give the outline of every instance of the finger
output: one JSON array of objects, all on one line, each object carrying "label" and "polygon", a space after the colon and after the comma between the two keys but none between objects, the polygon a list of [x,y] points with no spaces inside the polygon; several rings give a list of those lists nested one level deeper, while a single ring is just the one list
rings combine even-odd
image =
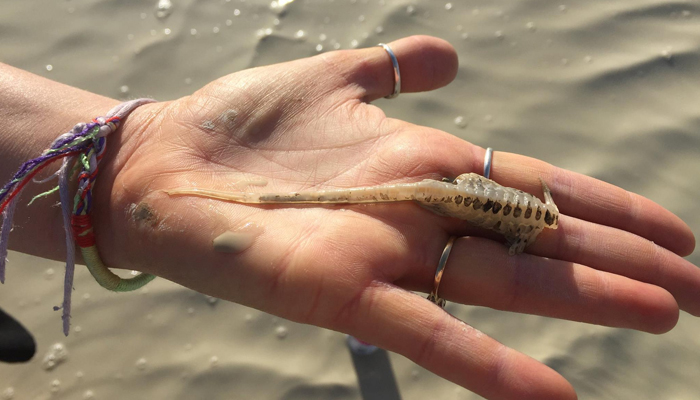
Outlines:
[{"label": "finger", "polygon": [[[456,75],[458,66],[458,61],[455,49],[447,42],[441,39],[427,36],[413,36],[392,42],[388,44],[395,54],[399,65],[401,80],[401,93],[419,92],[433,90],[446,85],[452,81]],[[354,89],[353,97],[369,102],[392,94],[394,89],[394,70],[390,55],[381,47],[373,47],[364,49],[332,52],[319,56],[332,66],[332,71],[348,86]]]},{"label": "finger", "polygon": [[602,181],[556,167],[535,159],[510,153],[496,152],[493,157],[492,179],[505,186],[516,187],[535,194],[542,192],[539,176],[544,179],[550,187],[554,199],[560,210],[564,214],[592,222],[628,231],[654,242],[680,255],[691,254],[695,246],[695,239],[689,227],[679,218],[659,205],[643,197]]},{"label": "finger", "polygon": [[359,299],[352,315],[342,319],[348,324],[339,328],[354,335],[360,339],[405,356],[427,369],[488,399],[536,399],[540,400],[553,399],[561,400],[577,398],[574,390],[566,380],[550,368],[527,356],[508,348],[448,314],[432,303],[412,293],[391,285],[379,284],[367,289]]},{"label": "finger", "polygon": [[601,271],[605,271],[662,287],[672,294],[680,308],[696,316],[700,316],[700,269],[681,257],[654,243],[628,232],[562,215],[557,231],[544,231],[535,243],[527,249],[529,253],[583,264]]},{"label": "finger", "polygon": [[[502,310],[540,315],[608,326],[634,329],[654,333],[663,333],[675,326],[679,315],[678,306],[673,296],[665,290],[656,286],[570,262],[544,258],[528,254],[513,256],[508,255],[507,248],[501,244],[487,239],[473,237],[456,240],[444,271],[438,294],[449,301],[484,306]],[[404,280],[395,283],[403,287],[427,291],[431,289],[435,266],[421,266]],[[435,254],[436,264],[439,254]]]}]

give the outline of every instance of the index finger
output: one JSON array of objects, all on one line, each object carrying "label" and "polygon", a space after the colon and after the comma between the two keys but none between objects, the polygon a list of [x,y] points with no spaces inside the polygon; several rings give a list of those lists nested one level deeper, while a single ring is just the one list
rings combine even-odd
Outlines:
[{"label": "index finger", "polygon": [[539,194],[542,190],[538,177],[542,177],[550,187],[554,200],[562,213],[571,216],[599,224],[617,228],[630,232],[654,242],[682,256],[691,254],[695,247],[695,239],[691,230],[680,218],[651,200],[618,187],[584,175],[562,169],[536,159],[510,153],[496,152],[493,157],[491,177],[501,185],[519,188],[533,194]]}]

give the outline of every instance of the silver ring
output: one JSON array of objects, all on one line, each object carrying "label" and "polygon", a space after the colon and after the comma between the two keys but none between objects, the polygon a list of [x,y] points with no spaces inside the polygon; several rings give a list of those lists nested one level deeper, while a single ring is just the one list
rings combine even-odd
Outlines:
[{"label": "silver ring", "polygon": [[398,60],[397,59],[394,53],[388,45],[383,43],[379,43],[378,45],[384,48],[389,55],[391,59],[393,67],[394,77],[394,89],[392,94],[384,97],[388,99],[392,99],[396,97],[400,94],[401,88],[401,78]]},{"label": "silver ring", "polygon": [[493,154],[493,149],[489,147],[486,151],[484,162],[484,171],[483,176],[488,179],[490,179],[490,175],[492,162]]},{"label": "silver ring", "polygon": [[443,251],[437,267],[434,279],[434,289],[427,298],[429,300],[436,304],[442,308],[444,308],[446,304],[446,300],[438,296],[438,291],[441,279],[443,275],[446,264],[456,238],[455,236],[451,236],[448,241]]}]

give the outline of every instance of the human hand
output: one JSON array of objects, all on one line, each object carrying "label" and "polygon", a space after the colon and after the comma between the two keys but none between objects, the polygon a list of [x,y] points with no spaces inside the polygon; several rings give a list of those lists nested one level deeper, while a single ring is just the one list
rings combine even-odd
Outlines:
[{"label": "human hand", "polygon": [[[473,235],[456,240],[439,292],[449,301],[659,333],[673,328],[680,308],[700,316],[700,271],[679,256],[692,252],[695,240],[684,222],[652,202],[608,184],[522,156],[496,152],[491,177],[501,184],[540,194],[539,176],[548,183],[562,215],[558,231],[545,230],[525,254],[510,257],[503,243],[461,221],[440,217],[412,203],[341,206],[251,206],[190,197],[170,197],[162,191],[184,186],[228,190],[237,182],[264,179],[270,183],[264,192],[364,186],[453,176],[483,170],[484,150],[446,133],[389,118],[369,102],[392,93],[393,77],[390,60],[382,48],[334,52],[292,62],[243,71],[214,81],[192,95],[178,100],[139,107],[126,121],[120,134],[111,139],[95,195],[94,221],[99,250],[108,265],[153,273],[199,291],[297,321],[341,331],[403,355],[430,370],[489,399],[564,399],[576,397],[568,382],[548,367],[485,336],[410,290],[430,292],[439,256],[450,235]],[[452,81],[458,67],[455,52],[447,43],[433,38],[413,37],[391,43],[401,66],[404,93],[435,89]],[[250,222],[262,230],[249,248],[238,254],[214,253],[211,240],[228,230],[237,231]]]}]

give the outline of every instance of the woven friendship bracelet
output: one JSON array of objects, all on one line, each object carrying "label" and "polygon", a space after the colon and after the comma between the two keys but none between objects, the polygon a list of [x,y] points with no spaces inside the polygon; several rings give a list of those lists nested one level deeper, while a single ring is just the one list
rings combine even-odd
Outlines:
[{"label": "woven friendship bracelet", "polygon": [[[0,230],[0,283],[4,283],[9,234],[11,230],[14,211],[19,197],[24,187],[44,168],[55,161],[62,159],[62,165],[55,175],[35,183],[42,183],[58,176],[58,186],[33,198],[30,202],[58,191],[60,196],[66,239],[66,269],[64,283],[64,299],[61,307],[54,307],[54,311],[62,308],[63,332],[67,336],[69,332],[70,322],[71,296],[73,285],[75,254],[75,245],[79,247],[86,265],[97,282],[106,289],[121,292],[136,290],[153,280],[155,276],[143,273],[128,279],[121,278],[110,271],[103,263],[96,248],[94,232],[90,216],[92,204],[92,191],[98,172],[98,166],[104,154],[106,146],[106,136],[118,129],[122,120],[139,106],[156,101],[144,98],[130,101],[120,104],[108,112],[106,116],[95,118],[91,123],[78,123],[71,131],[59,136],[47,150],[40,156],[24,163],[10,181],[0,189],[0,213],[2,213],[2,224]],[[78,188],[71,205],[69,190],[69,181],[73,176],[77,176]]]}]

